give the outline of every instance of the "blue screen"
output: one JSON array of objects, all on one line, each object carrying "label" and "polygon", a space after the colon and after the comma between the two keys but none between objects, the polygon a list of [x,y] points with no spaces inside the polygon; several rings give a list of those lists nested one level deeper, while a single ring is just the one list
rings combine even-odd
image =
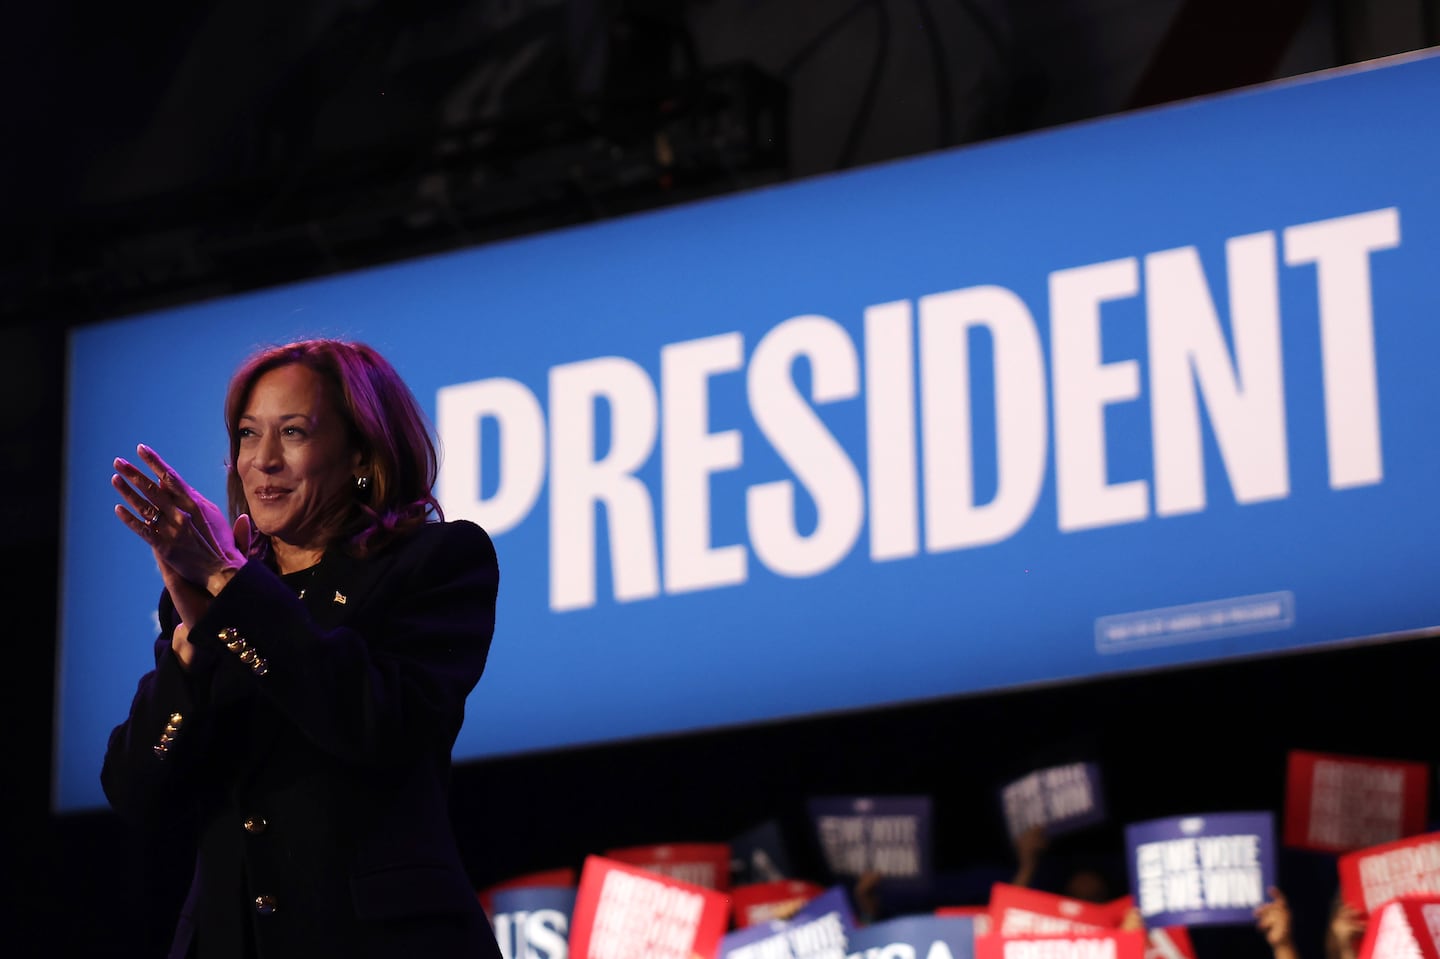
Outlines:
[{"label": "blue screen", "polygon": [[252,348],[312,335],[362,339],[388,355],[433,417],[444,456],[439,493],[448,516],[477,520],[493,534],[502,572],[495,641],[455,751],[461,761],[714,728],[1423,632],[1440,624],[1428,557],[1440,526],[1437,394],[1427,381],[1439,352],[1440,128],[1417,120],[1440,95],[1440,57],[1419,55],[632,217],[80,328],[70,339],[55,804],[62,811],[104,804],[97,777],[106,740],[151,662],[160,580],[147,551],[112,515],[111,460],[148,443],[214,501],[224,502],[223,387]]}]

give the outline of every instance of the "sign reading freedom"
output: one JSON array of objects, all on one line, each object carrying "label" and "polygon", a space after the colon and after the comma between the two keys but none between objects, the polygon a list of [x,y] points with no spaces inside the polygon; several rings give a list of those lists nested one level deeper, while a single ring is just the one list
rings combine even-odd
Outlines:
[{"label": "sign reading freedom", "polygon": [[[1437,536],[1440,396],[1427,384],[1439,346],[1440,195],[1433,187],[1440,128],[1414,119],[1440,96],[1440,56],[1420,55],[579,228],[86,327],[70,339],[55,804],[63,810],[99,805],[102,748],[150,661],[160,580],[149,555],[111,515],[110,461],[147,442],[211,499],[224,502],[222,392],[232,370],[255,345],[320,334],[364,339],[392,358],[435,420],[444,458],[438,492],[450,518],[474,518],[493,534],[503,570],[494,647],[454,751],[461,760],[687,731],[1428,631],[1440,623],[1428,558]],[[165,355],[165,377],[134,377]]]}]

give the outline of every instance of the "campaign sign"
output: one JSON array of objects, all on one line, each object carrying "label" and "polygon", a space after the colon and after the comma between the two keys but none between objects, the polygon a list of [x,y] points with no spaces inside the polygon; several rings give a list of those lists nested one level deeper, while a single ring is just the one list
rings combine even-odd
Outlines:
[{"label": "campaign sign", "polygon": [[647,845],[607,850],[604,854],[606,858],[640,867],[655,873],[723,892],[730,887],[731,848],[726,843],[679,843]]},{"label": "campaign sign", "polygon": [[1195,949],[1187,929],[1182,926],[1175,926],[1148,929],[1145,959],[1197,959]]},{"label": "campaign sign", "polygon": [[1379,907],[1376,915],[1368,925],[1358,953],[1359,959],[1440,959],[1440,898],[1428,897],[1408,897],[1392,900]]},{"label": "campaign sign", "polygon": [[495,894],[503,890],[527,887],[575,887],[577,880],[577,872],[571,867],[560,867],[554,869],[542,870],[524,874],[500,881],[477,891],[477,898],[486,912],[492,916],[493,899]]},{"label": "campaign sign", "polygon": [[1055,836],[1101,822],[1106,818],[1098,763],[1078,762],[1050,767],[1035,771],[1003,787],[1000,792],[1001,803],[1012,842],[1033,826],[1043,827],[1047,835]]},{"label": "campaign sign", "polygon": [[571,955],[576,959],[693,959],[694,955],[712,956],[729,922],[729,904],[725,894],[594,855],[585,859],[575,901],[571,929]]},{"label": "campaign sign", "polygon": [[953,905],[937,907],[934,911],[935,915],[941,917],[960,917],[969,918],[972,922],[975,936],[990,934],[993,927],[988,905]]},{"label": "campaign sign", "polygon": [[778,822],[774,820],[767,820],[730,839],[730,871],[732,884],[739,885],[765,882],[783,879],[792,874],[789,852]]},{"label": "campaign sign", "polygon": [[1166,818],[1126,826],[1126,846],[1132,893],[1147,927],[1241,924],[1254,923],[1254,909],[1266,901],[1268,888],[1276,884],[1273,814],[1267,812],[1242,812]]},{"label": "campaign sign", "polygon": [[1000,936],[1043,935],[1106,930],[1118,927],[1133,903],[1129,896],[1106,903],[1093,903],[1039,890],[997,882],[992,888],[989,910],[992,929]]},{"label": "campaign sign", "polygon": [[872,924],[861,928],[851,937],[849,959],[974,959],[975,934],[973,921],[967,917],[906,916]]},{"label": "campaign sign", "polygon": [[715,954],[718,959],[847,959],[849,942],[857,928],[848,895],[843,887],[837,886],[831,888],[796,911],[789,921],[769,920],[724,935]]},{"label": "campaign sign", "polygon": [[796,879],[779,879],[770,881],[735,885],[729,891],[732,910],[732,922],[735,927],[742,928],[773,920],[790,920],[799,909],[825,892],[824,887],[808,881]]},{"label": "campaign sign", "polygon": [[928,883],[931,871],[930,827],[932,804],[929,796],[884,796],[880,797],[816,797],[809,800],[808,809],[825,863],[833,876],[855,878],[869,874],[877,874],[887,881],[920,885]]},{"label": "campaign sign", "polygon": [[1387,901],[1403,896],[1440,894],[1440,831],[1365,848],[1341,855],[1338,861],[1340,890],[1343,900],[1365,914],[1371,913]]},{"label": "campaign sign", "polygon": [[1390,842],[1424,832],[1429,793],[1429,767],[1427,763],[1319,753],[1296,750],[1288,755],[1284,839],[1286,846],[1323,852],[1344,852]]},{"label": "campaign sign", "polygon": [[504,959],[568,959],[569,928],[577,893],[574,887],[520,886],[495,892],[491,898],[491,924]]},{"label": "campaign sign", "polygon": [[1007,937],[994,933],[976,938],[976,959],[1145,959],[1145,936],[1139,931],[1118,931],[1081,933],[1058,936]]}]

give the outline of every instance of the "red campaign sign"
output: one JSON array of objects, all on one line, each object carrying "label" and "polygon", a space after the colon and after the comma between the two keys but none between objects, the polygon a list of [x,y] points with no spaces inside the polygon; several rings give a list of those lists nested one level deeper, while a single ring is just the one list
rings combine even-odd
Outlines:
[{"label": "red campaign sign", "polygon": [[1440,959],[1440,897],[1408,897],[1392,900],[1380,907],[1369,923],[1358,954],[1359,959]]},{"label": "red campaign sign", "polygon": [[1198,959],[1186,927],[1180,926],[1154,928],[1148,931],[1148,941],[1144,959]]},{"label": "red campaign sign", "polygon": [[728,843],[676,843],[639,846],[607,850],[603,854],[606,858],[641,867],[649,871],[704,887],[724,892],[730,887],[731,850]]},{"label": "red campaign sign", "polygon": [[825,887],[808,881],[792,879],[777,880],[740,885],[731,888],[730,895],[734,928],[742,928],[770,920],[788,920],[796,910],[826,891]]},{"label": "red campaign sign", "polygon": [[975,934],[977,937],[989,934],[991,930],[991,922],[989,906],[966,905],[964,906],[943,906],[935,909],[934,914],[938,917],[963,917],[972,919]]},{"label": "red campaign sign", "polygon": [[1089,933],[1060,936],[1029,936],[1009,937],[996,934],[976,938],[976,959],[1144,959],[1146,947],[1145,934],[1139,931],[1113,931],[1106,933]]},{"label": "red campaign sign", "polygon": [[726,894],[592,854],[584,862],[572,916],[569,946],[569,959],[689,959],[713,956],[728,926],[730,905]]},{"label": "red campaign sign", "polygon": [[477,891],[476,895],[487,915],[492,914],[491,901],[494,893],[503,890],[527,887],[559,887],[568,888],[576,885],[576,872],[573,868],[563,867],[529,873],[496,883]]},{"label": "red campaign sign", "polygon": [[1434,832],[1347,853],[1339,857],[1338,864],[1341,896],[1343,900],[1365,914],[1372,913],[1387,901],[1403,896],[1440,895],[1440,832]]},{"label": "red campaign sign", "polygon": [[1398,840],[1424,831],[1429,798],[1429,767],[1427,763],[1312,752],[1295,750],[1288,753],[1283,843],[1292,848],[1341,853]]},{"label": "red campaign sign", "polygon": [[1120,925],[1133,902],[1130,896],[1099,904],[1005,883],[995,883],[992,888],[989,910],[992,931],[1001,936],[1044,935],[1115,929]]}]

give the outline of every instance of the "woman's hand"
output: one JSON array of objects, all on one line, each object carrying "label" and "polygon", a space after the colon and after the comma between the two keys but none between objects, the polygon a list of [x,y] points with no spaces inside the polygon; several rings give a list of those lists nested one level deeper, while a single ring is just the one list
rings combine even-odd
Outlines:
[{"label": "woman's hand", "polygon": [[181,620],[172,633],[171,647],[182,667],[188,670],[193,660],[194,648],[187,638],[193,626],[208,610],[213,597],[202,588],[186,580],[172,567],[157,558],[157,564],[166,589]]},{"label": "woman's hand", "polygon": [[188,640],[190,627],[182,623],[177,625],[172,633],[171,647],[183,670],[188,671],[193,661],[195,648]]},{"label": "woman's hand", "polygon": [[154,478],[124,459],[116,458],[112,484],[125,502],[115,507],[117,517],[150,545],[162,567],[168,567],[181,579],[204,587],[213,596],[246,561],[249,527],[245,517],[245,544],[237,543],[238,520],[234,530],[220,509],[193,489],[153,451],[143,444],[137,447],[139,456],[154,473]]},{"label": "woman's hand", "polygon": [[[194,624],[208,611],[213,595],[205,589],[183,578],[176,569],[160,559],[157,552],[157,564],[166,588],[181,620],[172,633],[172,648],[184,669],[188,670],[193,660],[194,647],[187,639]],[[250,525],[248,516],[243,515],[237,519],[232,531],[237,547],[244,553],[248,548],[250,537]]]}]

